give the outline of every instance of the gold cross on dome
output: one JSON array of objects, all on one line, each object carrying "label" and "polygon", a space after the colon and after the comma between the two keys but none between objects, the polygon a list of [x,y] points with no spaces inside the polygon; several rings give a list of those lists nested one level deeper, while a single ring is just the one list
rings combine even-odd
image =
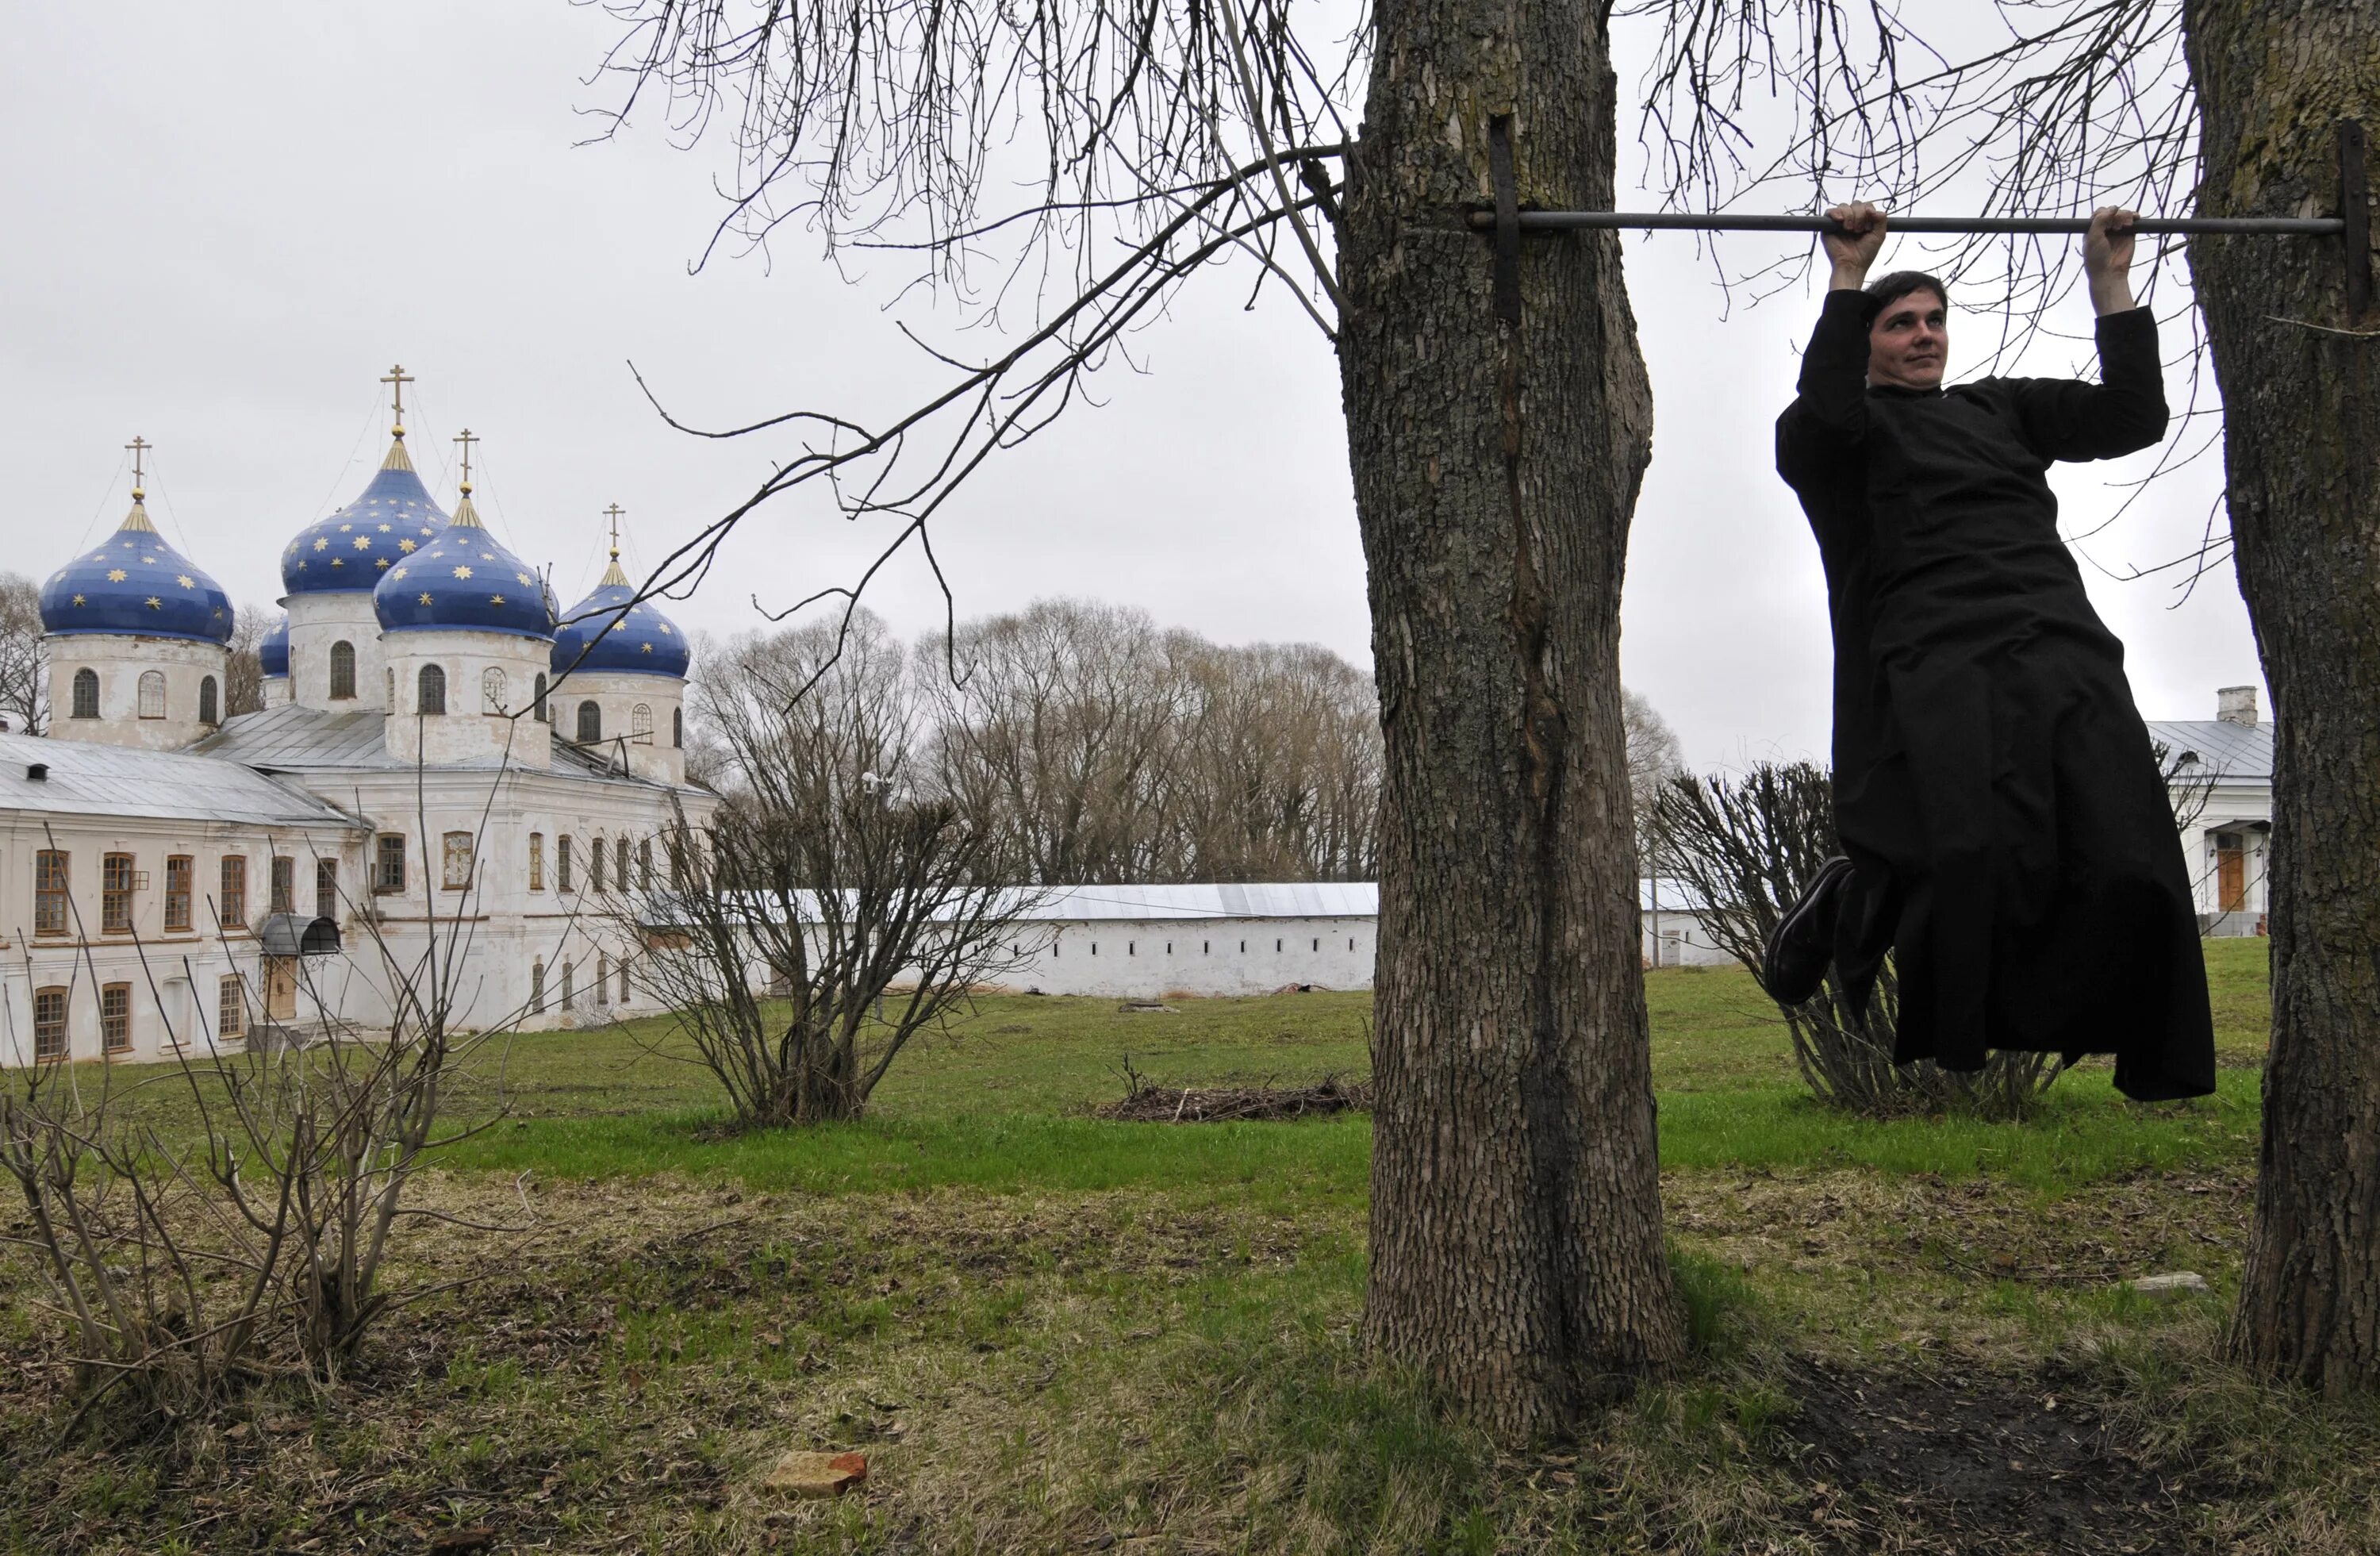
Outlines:
[{"label": "gold cross on dome", "polygon": [[134,483],[133,495],[137,502],[143,497],[145,452],[153,447],[142,436],[136,434],[135,440],[124,446],[132,453],[134,468]]},{"label": "gold cross on dome", "polygon": [[610,521],[611,543],[610,553],[615,560],[619,554],[619,519],[625,511],[615,502],[603,510]]},{"label": "gold cross on dome", "polygon": [[401,438],[404,434],[402,395],[404,383],[416,381],[413,375],[407,374],[400,365],[394,365],[387,375],[383,375],[379,381],[393,385],[394,422],[393,434]]},{"label": "gold cross on dome", "polygon": [[472,490],[470,468],[471,446],[480,440],[467,427],[453,440],[461,445],[461,467],[460,490],[467,494]]}]

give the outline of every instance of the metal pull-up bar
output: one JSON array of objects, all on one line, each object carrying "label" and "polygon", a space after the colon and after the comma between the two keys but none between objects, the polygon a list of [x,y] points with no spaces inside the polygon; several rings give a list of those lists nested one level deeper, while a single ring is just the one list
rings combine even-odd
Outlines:
[{"label": "metal pull-up bar", "polygon": [[[1849,237],[1843,225],[1825,215],[1601,212],[1523,210],[1515,213],[1521,230],[1636,229],[1719,231],[1809,232]],[[2127,227],[2113,230],[2148,236],[2180,235],[2338,236],[2345,231],[2346,220],[2338,217],[2229,217],[2222,218],[2140,218]],[[1887,213],[1888,234],[2083,234],[2091,227],[2089,219],[2048,218],[1915,217]],[[1469,222],[1475,230],[1493,231],[1497,225],[1496,212],[1472,212]]]}]

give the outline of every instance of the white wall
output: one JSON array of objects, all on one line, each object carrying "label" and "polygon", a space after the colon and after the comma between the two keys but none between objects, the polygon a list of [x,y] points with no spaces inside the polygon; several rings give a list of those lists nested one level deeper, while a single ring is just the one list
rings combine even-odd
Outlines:
[{"label": "white wall", "polygon": [[1002,979],[1014,990],[1038,989],[1044,993],[1158,999],[1171,992],[1216,996],[1264,994],[1292,984],[1310,984],[1339,991],[1371,988],[1376,949],[1376,923],[1370,918],[1063,920],[1037,926],[1048,944]]},{"label": "white wall", "polygon": [[[46,635],[41,641],[48,661],[51,700],[50,735],[56,738],[152,750],[177,750],[216,727],[200,723],[200,682],[211,675],[215,682],[217,720],[224,717],[227,655],[222,645],[190,639],[95,634]],[[74,719],[72,684],[78,671],[91,668],[99,681],[99,718]],[[153,670],[165,676],[164,716],[144,719],[138,716],[138,685],[142,675]]]}]

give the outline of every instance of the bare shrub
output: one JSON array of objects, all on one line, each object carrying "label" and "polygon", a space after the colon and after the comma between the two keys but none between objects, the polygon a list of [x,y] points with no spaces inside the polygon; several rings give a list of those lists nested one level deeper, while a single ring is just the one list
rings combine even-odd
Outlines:
[{"label": "bare shrub", "polygon": [[[1761,764],[1739,777],[1679,775],[1658,792],[1651,821],[1664,863],[1708,906],[1704,922],[1716,942],[1759,979],[1767,940],[1824,860],[1840,851],[1832,819],[1831,783],[1827,771],[1809,763]],[[1797,1067],[1816,1098],[1830,1108],[1878,1116],[1951,1111],[2000,1119],[2022,1117],[2065,1068],[2055,1055],[1995,1050],[1982,1071],[1970,1076],[1944,1070],[1929,1059],[1900,1065],[1892,1062],[1898,1015],[1897,980],[1888,959],[1867,1011],[1853,1010],[1831,967],[1818,994],[1802,1006],[1779,1005],[1789,1030]]]}]

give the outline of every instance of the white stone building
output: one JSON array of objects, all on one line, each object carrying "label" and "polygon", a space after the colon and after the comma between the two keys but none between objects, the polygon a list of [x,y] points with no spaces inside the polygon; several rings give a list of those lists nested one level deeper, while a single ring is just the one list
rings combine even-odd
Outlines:
[{"label": "white stone building", "polygon": [[265,640],[265,710],[226,718],[222,701],[232,611],[222,589],[156,535],[136,478],[132,508],[117,532],[52,576],[41,599],[53,710],[49,739],[0,735],[0,1064],[107,1054],[146,1059],[274,1022],[299,1025],[327,1015],[366,1031],[387,1027],[397,985],[419,991],[438,964],[459,1027],[551,1027],[600,1018],[643,999],[623,963],[639,950],[627,894],[668,877],[664,835],[680,811],[699,829],[717,799],[685,781],[682,711],[688,653],[682,635],[613,567],[585,602],[557,613],[544,578],[488,532],[472,505],[468,460],[451,519],[422,484],[407,453],[400,414],[387,457],[361,496],[299,532],[282,556],[285,620]]},{"label": "white stone building", "polygon": [[2168,761],[2176,765],[2175,788],[2197,812],[2184,823],[2183,850],[2192,872],[2203,932],[2217,937],[2264,933],[2268,908],[2267,870],[2273,811],[2273,739],[2271,728],[2261,721],[2254,687],[2234,687],[2218,690],[2216,720],[2150,722],[2150,735],[2168,748]]},{"label": "white stone building", "polygon": [[1305,883],[1082,885],[1049,888],[1026,913],[1017,942],[1025,956],[1002,979],[1006,988],[1154,1001],[1171,995],[1261,995],[1293,986],[1354,991],[1372,987],[1378,918],[1378,888],[1373,882]]}]

